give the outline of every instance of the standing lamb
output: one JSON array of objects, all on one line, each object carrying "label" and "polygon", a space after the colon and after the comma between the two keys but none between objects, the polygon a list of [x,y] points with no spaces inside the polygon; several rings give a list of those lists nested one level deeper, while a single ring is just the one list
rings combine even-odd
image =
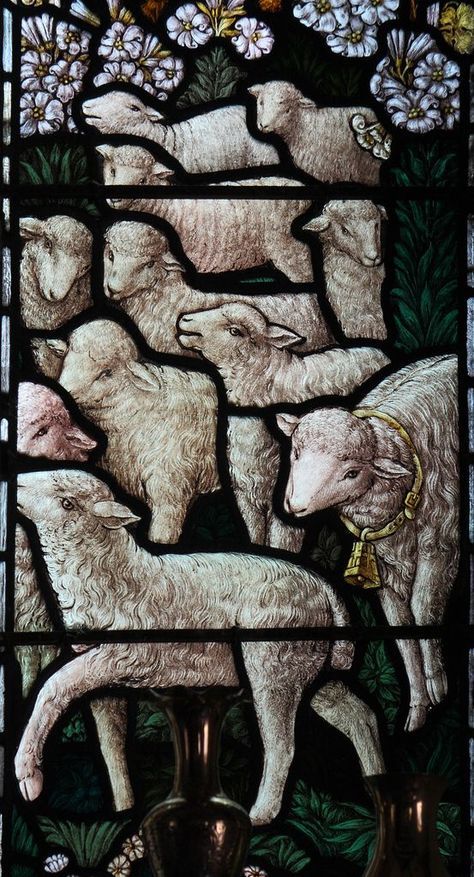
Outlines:
[{"label": "standing lamb", "polygon": [[345,336],[349,338],[359,337],[378,339],[385,339],[387,335],[381,301],[381,290],[385,275],[382,251],[382,223],[387,217],[385,209],[367,200],[332,200],[325,205],[321,215],[310,220],[303,228],[318,234],[322,245],[324,274],[327,298]]},{"label": "standing lamb", "polygon": [[[59,381],[69,391],[84,414],[107,435],[107,446],[100,464],[115,477],[124,490],[146,503],[151,508],[150,539],[162,543],[175,542],[179,539],[188,509],[198,495],[219,489],[221,485],[216,455],[218,404],[215,384],[208,375],[170,365],[160,366],[141,360],[137,347],[129,335],[122,327],[110,320],[95,320],[74,330],[67,343],[62,341],[63,366]],[[236,418],[231,419],[228,430],[229,469],[238,505],[247,527],[251,541],[295,551],[300,549],[304,535],[301,529],[289,526],[279,519],[273,510],[272,498],[279,467],[279,445],[259,418]]]},{"label": "standing lamb", "polygon": [[329,345],[333,339],[324,319],[315,293],[300,292],[296,293],[250,294],[202,291],[191,286],[185,276],[185,266],[170,252],[168,238],[160,231],[147,223],[131,221],[120,221],[108,227],[105,236],[104,259],[104,290],[106,296],[128,314],[135,323],[148,344],[159,352],[198,355],[192,351],[181,347],[176,336],[176,324],[180,313],[216,306],[226,302],[239,301],[255,303],[271,322],[285,322],[296,332],[305,337],[298,346],[299,350],[312,350]]},{"label": "standing lamb", "polygon": [[[138,210],[152,214],[165,220],[177,231],[186,254],[200,272],[236,271],[270,264],[294,282],[312,281],[313,275],[310,250],[307,244],[295,238],[291,231],[292,222],[311,205],[311,201],[302,199],[272,200],[242,198],[174,199],[124,197],[108,199],[108,203],[115,208]],[[103,158],[103,176],[105,185],[155,185],[172,186],[170,179],[174,172],[156,159],[151,152],[141,147],[103,145],[95,148]],[[266,177],[229,183],[225,182],[214,184],[213,188],[220,186],[262,186],[303,187],[301,183],[286,177]]]},{"label": "standing lamb", "polygon": [[[117,502],[109,488],[97,478],[76,469],[22,474],[18,481],[18,508],[35,524],[53,588],[68,623],[82,629],[121,630],[136,628],[160,630],[253,628],[347,626],[348,613],[330,585],[320,575],[279,559],[235,553],[224,554],[154,555],[139,547],[125,528],[137,517],[126,507]],[[16,773],[23,796],[31,801],[41,793],[43,780],[40,768],[44,743],[52,726],[74,698],[94,690],[97,686],[130,684],[134,686],[213,685],[237,686],[239,681],[230,644],[220,643],[140,644],[101,645],[84,652],[50,678],[41,691],[21,741],[16,760]],[[314,680],[326,664],[341,670],[351,667],[354,648],[350,641],[245,642],[241,650],[252,693],[264,749],[264,770],[258,795],[250,814],[255,824],[266,823],[277,815],[293,754],[295,714],[306,686]],[[384,771],[375,720],[370,710],[359,701],[363,709],[353,716],[365,738],[358,750],[364,758],[363,766],[373,772]],[[327,712],[330,722],[338,722],[329,702]],[[61,544],[61,561],[56,554]]]},{"label": "standing lamb", "polygon": [[319,106],[305,96],[291,83],[283,81],[271,81],[252,86],[247,90],[257,101],[257,127],[263,133],[276,133],[285,142],[296,167],[322,182],[328,183],[343,182],[353,182],[378,186],[382,160],[374,157],[370,151],[361,147],[358,143],[351,123],[355,116],[360,117],[369,125],[379,125],[373,109],[358,106],[350,107]]},{"label": "standing lamb", "polygon": [[176,122],[168,122],[161,112],[144,103],[137,97],[119,89],[114,89],[106,94],[88,99],[81,105],[86,122],[105,134],[127,134],[146,138],[158,144],[179,162],[187,173],[210,172],[245,168],[254,166],[279,164],[278,152],[272,145],[258,140],[249,133],[246,121],[246,108],[242,105],[225,106]]},{"label": "standing lamb", "polygon": [[[361,401],[361,407],[352,412],[339,408],[323,408],[300,417],[284,414],[277,415],[278,424],[285,434],[292,437],[290,472],[285,498],[286,510],[300,517],[331,507],[336,508],[352,533],[373,545],[379,565],[382,584],[378,594],[389,623],[395,625],[440,624],[457,572],[459,552],[458,505],[459,483],[458,459],[457,362],[456,356],[434,356],[408,366],[386,378]],[[448,691],[440,640],[435,639],[397,641],[410,683],[410,705],[406,729],[413,730],[423,725],[429,705],[439,703]]]},{"label": "standing lamb", "polygon": [[66,215],[55,215],[43,220],[31,217],[22,218],[19,222],[20,236],[26,241],[22,254],[20,272],[20,296],[21,318],[26,328],[45,329],[55,329],[93,304],[91,296],[91,282],[92,234],[84,224]]},{"label": "standing lamb", "polygon": [[347,395],[390,362],[388,358],[381,350],[373,347],[335,348],[304,355],[292,352],[289,348],[301,341],[301,337],[285,326],[269,322],[258,308],[246,303],[233,302],[203,311],[184,314],[178,321],[179,340],[183,347],[198,351],[215,365],[224,382],[229,402],[236,405],[265,406],[280,403],[294,403],[325,395]]}]

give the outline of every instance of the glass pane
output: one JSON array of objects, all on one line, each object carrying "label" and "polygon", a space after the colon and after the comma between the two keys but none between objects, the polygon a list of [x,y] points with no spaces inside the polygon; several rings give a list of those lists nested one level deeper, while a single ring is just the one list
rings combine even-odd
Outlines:
[{"label": "glass pane", "polygon": [[11,297],[11,255],[9,247],[3,247],[2,252],[2,304],[7,307],[10,303]]},{"label": "glass pane", "polygon": [[12,13],[7,9],[3,9],[3,50],[2,59],[3,57],[2,65],[4,73],[11,73],[12,69]]}]

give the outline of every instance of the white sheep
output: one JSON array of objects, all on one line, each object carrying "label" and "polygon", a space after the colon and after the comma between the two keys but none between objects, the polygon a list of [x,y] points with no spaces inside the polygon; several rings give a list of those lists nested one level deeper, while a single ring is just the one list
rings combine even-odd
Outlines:
[{"label": "white sheep", "polygon": [[[140,198],[131,196],[109,198],[108,203],[115,208],[138,210],[165,219],[178,233],[185,253],[199,272],[236,271],[270,264],[295,282],[313,281],[313,273],[310,250],[307,244],[295,238],[291,231],[293,221],[310,206],[311,201],[302,199],[274,200],[239,198],[208,198],[204,199]],[[103,159],[103,176],[105,185],[155,185],[172,186],[173,171],[155,159],[152,153],[142,147],[101,145],[95,148]],[[283,177],[263,177],[233,182],[221,182],[213,186],[260,186],[303,187],[297,180]]]},{"label": "white sheep", "polygon": [[384,208],[366,200],[333,200],[326,203],[320,216],[311,219],[303,228],[318,233],[322,247],[326,294],[328,300],[345,336],[349,338],[360,337],[378,339],[385,339],[387,335],[381,300],[381,292],[385,274],[382,250],[382,223],[387,216]]},{"label": "white sheep", "polygon": [[303,356],[288,349],[302,340],[300,336],[285,326],[269,322],[259,309],[248,303],[234,302],[211,309],[182,315],[178,323],[179,340],[183,347],[198,351],[215,365],[224,382],[228,399],[231,404],[265,406],[278,403],[293,403],[325,395],[347,395],[378,371],[389,363],[388,357],[379,349],[373,347],[333,348]]},{"label": "white sheep", "polygon": [[20,271],[20,305],[22,321],[27,328],[54,329],[92,305],[90,276],[92,253],[92,233],[83,223],[67,215],[56,215],[43,219],[29,217],[21,218],[19,222],[20,236],[26,241],[22,253]]},{"label": "white sheep", "polygon": [[[379,563],[382,586],[377,592],[389,623],[394,625],[441,624],[446,606],[457,572],[459,552],[458,505],[459,483],[458,460],[457,361],[454,356],[434,356],[405,367],[386,378],[360,402],[359,415],[340,408],[321,408],[301,417],[285,414],[277,415],[278,425],[292,440],[290,471],[285,497],[285,509],[299,518],[319,510],[335,507],[356,530],[355,535],[366,528],[376,532],[394,520],[399,522],[372,542]],[[429,705],[439,703],[446,694],[447,684],[440,639],[407,640],[398,641],[410,685],[410,705],[406,729],[413,730],[423,725]]]},{"label": "white sheep", "polygon": [[222,107],[176,122],[167,121],[161,112],[144,103],[137,97],[119,89],[115,89],[106,94],[87,99],[81,106],[86,122],[105,134],[127,134],[146,138],[158,144],[178,161],[188,173],[209,172],[245,168],[253,166],[279,164],[278,152],[271,144],[260,141],[251,135],[247,127],[245,106],[239,105]]},{"label": "white sheep", "polygon": [[351,120],[356,116],[362,116],[366,123],[375,125],[379,123],[372,109],[358,106],[319,106],[300,92],[292,83],[283,81],[271,81],[251,86],[248,91],[256,100],[257,127],[263,133],[275,133],[285,142],[295,166],[322,182],[328,183],[343,182],[355,182],[370,185],[378,185],[381,165],[381,160],[358,144],[355,131],[351,128]]},{"label": "white sheep", "polygon": [[107,298],[128,314],[137,326],[147,343],[159,352],[198,355],[192,351],[181,348],[176,336],[176,324],[179,315],[184,312],[204,309],[232,301],[254,302],[271,322],[283,322],[305,337],[297,347],[298,350],[312,350],[329,345],[333,338],[322,314],[316,294],[305,292],[289,293],[275,292],[270,294],[209,292],[192,287],[185,275],[185,267],[170,250],[168,239],[163,232],[147,223],[132,221],[121,221],[110,225],[105,234],[104,261],[104,291]]},{"label": "white sheep", "polygon": [[[175,555],[154,555],[139,547],[125,528],[138,519],[127,507],[115,501],[112,491],[96,477],[75,469],[21,474],[18,480],[18,503],[21,512],[35,523],[52,586],[65,616],[80,629],[121,630],[138,627],[143,630],[230,629],[237,626],[251,629],[347,626],[349,618],[346,608],[326,580],[314,572],[275,558],[234,553]],[[49,679],[40,693],[18,749],[15,765],[22,795],[31,801],[41,793],[43,780],[41,766],[44,744],[51,727],[73,699],[101,686],[130,684],[134,687],[188,685],[240,685],[230,644],[205,643],[98,645],[81,654]],[[278,814],[290,764],[293,758],[295,714],[306,686],[315,680],[326,664],[343,671],[352,665],[354,643],[340,639],[332,643],[324,641],[245,642],[241,649],[264,747],[264,770],[258,795],[250,815],[255,824],[267,823]],[[358,750],[371,773],[384,771],[375,719],[364,704],[362,713],[353,715],[365,740]],[[334,691],[329,693],[328,715],[334,700]],[[338,721],[332,708],[332,721]]]},{"label": "white sheep", "polygon": [[[156,365],[149,361],[143,361],[132,338],[121,326],[110,320],[95,320],[79,327],[70,334],[69,342],[52,340],[57,352],[62,354],[64,361],[58,382],[72,395],[82,412],[106,433],[107,447],[100,461],[102,466],[114,476],[122,488],[148,505],[151,511],[149,539],[159,542],[175,542],[179,539],[188,509],[198,495],[220,489],[221,479],[216,454],[218,403],[216,387],[209,375],[171,365]],[[273,510],[273,494],[279,467],[279,445],[259,418],[232,418],[227,434],[229,470],[239,508],[246,524],[251,541],[296,551],[301,548],[304,532],[281,521]]]}]

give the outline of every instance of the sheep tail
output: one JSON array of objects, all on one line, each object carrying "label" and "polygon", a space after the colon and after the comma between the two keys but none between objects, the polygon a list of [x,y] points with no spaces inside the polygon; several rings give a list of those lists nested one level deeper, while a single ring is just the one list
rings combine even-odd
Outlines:
[{"label": "sheep tail", "polygon": [[[333,669],[344,670],[350,669],[354,656],[354,642],[346,640],[337,640],[332,644],[331,651],[331,665]],[[335,627],[342,626],[346,626],[350,624],[350,618],[347,608],[334,591],[330,589],[329,597],[333,618],[333,624]]]}]

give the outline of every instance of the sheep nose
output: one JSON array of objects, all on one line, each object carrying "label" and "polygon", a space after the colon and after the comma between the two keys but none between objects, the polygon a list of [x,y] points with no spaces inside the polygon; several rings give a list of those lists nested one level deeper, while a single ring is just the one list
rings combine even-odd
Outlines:
[{"label": "sheep nose", "polygon": [[105,289],[106,294],[108,298],[115,299],[119,299],[121,294],[121,290],[111,286],[112,285],[108,284]]},{"label": "sheep nose", "polygon": [[307,509],[307,506],[302,506],[295,502],[294,498],[290,497],[286,495],[284,499],[284,509],[288,514],[292,514],[296,516],[304,515]]}]

